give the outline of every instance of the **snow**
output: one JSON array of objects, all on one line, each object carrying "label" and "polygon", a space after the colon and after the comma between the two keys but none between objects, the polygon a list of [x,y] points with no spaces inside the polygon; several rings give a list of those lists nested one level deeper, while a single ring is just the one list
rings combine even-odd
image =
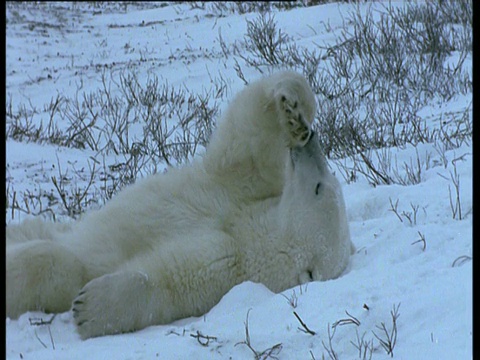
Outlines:
[{"label": "snow", "polygon": [[[399,359],[472,359],[472,150],[471,141],[441,155],[434,143],[387,149],[401,172],[403,164],[420,158],[423,164],[420,183],[406,186],[395,184],[372,187],[363,176],[348,184],[342,177],[341,161],[329,162],[342,183],[353,241],[357,249],[346,272],[340,278],[324,282],[314,282],[275,294],[260,284],[247,282],[232,288],[215,307],[202,317],[183,319],[167,325],[153,326],[133,333],[82,340],[76,332],[71,312],[59,314],[50,322],[51,314],[29,312],[16,319],[6,319],[6,359],[236,359],[255,358],[254,349],[265,358],[292,359],[328,359],[329,335],[335,322],[354,317],[360,325],[349,323],[337,326],[330,344],[341,360],[363,358],[355,346],[360,338],[374,345],[373,359],[390,359],[373,333],[384,338],[380,325],[384,323],[389,332],[392,328],[392,310],[398,307],[397,340],[392,357]],[[71,2],[31,6],[7,6],[6,47],[6,93],[14,108],[23,104],[40,109],[58,94],[72,97],[82,92],[92,91],[101,86],[101,68],[110,68],[115,75],[132,68],[142,82],[153,74],[173,85],[186,86],[193,92],[202,93],[218,75],[227,79],[229,98],[244,86],[234,70],[233,58],[225,59],[218,42],[219,31],[228,45],[244,37],[247,19],[253,19],[257,14],[227,14],[223,17],[208,16],[206,11],[190,8],[189,4],[135,5],[99,8]],[[87,169],[97,152],[6,139],[6,174],[14,191],[52,191],[51,176],[59,176],[59,168]],[[283,30],[301,44],[333,44],[350,5],[328,4],[276,13],[275,19]],[[443,118],[471,107],[471,94],[456,96],[448,102],[428,104],[418,115],[431,120],[432,127]],[[459,176],[462,219],[454,219],[451,199],[455,205],[454,170]],[[259,77],[258,71],[244,66],[243,70],[248,81]],[[20,221],[30,215],[19,213],[13,219],[7,214],[7,223]],[[314,334],[305,332],[294,311]],[[105,161],[114,163],[115,155],[110,155]],[[396,203],[397,215],[392,208]]]}]

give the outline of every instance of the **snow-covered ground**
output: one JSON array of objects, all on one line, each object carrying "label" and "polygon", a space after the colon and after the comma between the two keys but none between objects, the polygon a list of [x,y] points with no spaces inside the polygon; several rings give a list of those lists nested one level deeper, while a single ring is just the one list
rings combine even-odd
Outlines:
[{"label": "snow-covered ground", "polygon": [[[6,358],[11,359],[275,359],[385,359],[390,358],[379,341],[396,331],[393,359],[472,359],[472,143],[466,140],[460,147],[440,152],[438,145],[427,143],[388,149],[390,158],[401,164],[421,164],[421,182],[414,185],[380,185],[373,188],[363,176],[348,184],[340,175],[350,160],[331,162],[332,168],[342,182],[353,240],[357,249],[345,274],[336,280],[310,283],[275,295],[260,284],[246,283],[236,286],[204,317],[184,319],[168,325],[150,327],[135,333],[81,340],[76,332],[71,312],[56,315],[28,312],[16,320],[6,318]],[[228,99],[245,85],[237,75],[232,57],[226,58],[219,42],[219,32],[227,45],[242,39],[247,28],[246,21],[258,14],[211,16],[205,10],[193,9],[187,4],[95,6],[76,3],[8,5],[6,16],[6,81],[7,107],[37,109],[44,124],[48,123],[47,112],[41,110],[60,94],[71,99],[102,87],[101,76],[106,73],[113,78],[124,71],[133,71],[141,83],[153,75],[173,86],[184,86],[192,93],[199,93],[211,87],[215,79],[226,79],[226,95],[219,107],[225,109]],[[7,194],[19,196],[28,190],[32,195],[56,192],[50,178],[75,169],[66,176],[78,186],[88,180],[88,168],[99,152],[89,149],[67,148],[46,143],[22,142],[6,138]],[[336,3],[277,12],[275,17],[279,27],[303,47],[335,43],[335,29],[340,28],[350,5]],[[471,106],[472,98],[470,94],[454,96],[450,101],[430,103],[419,115],[434,120],[465,112]],[[31,215],[7,209],[6,223],[17,222]],[[253,68],[241,66],[246,79],[251,80],[261,75]],[[116,163],[116,155],[112,152],[102,160],[109,164]],[[455,181],[460,186],[457,200]],[[32,213],[42,212],[38,207]]]}]

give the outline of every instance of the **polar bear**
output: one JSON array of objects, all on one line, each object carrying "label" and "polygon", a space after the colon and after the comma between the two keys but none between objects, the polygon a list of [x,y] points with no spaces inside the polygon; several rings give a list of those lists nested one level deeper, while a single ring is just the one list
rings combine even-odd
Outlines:
[{"label": "polar bear", "polygon": [[6,279],[6,314],[13,318],[29,310],[56,312],[72,310],[79,334],[84,339],[92,337],[134,331],[152,325],[169,323],[177,319],[205,314],[234,286],[248,280],[262,283],[276,293],[308,281],[332,279],[339,276],[346,269],[353,247],[350,236],[340,184],[329,171],[316,134],[311,129],[315,111],[315,98],[305,79],[295,72],[284,71],[259,80],[249,85],[235,97],[217,127],[203,157],[182,168],[146,178],[124,189],[101,209],[89,212],[79,220],[68,224],[48,224],[35,220],[9,226],[7,230]]}]

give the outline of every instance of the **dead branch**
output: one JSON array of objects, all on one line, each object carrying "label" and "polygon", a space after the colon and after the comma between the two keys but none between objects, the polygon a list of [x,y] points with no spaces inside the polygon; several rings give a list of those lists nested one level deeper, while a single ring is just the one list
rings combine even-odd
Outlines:
[{"label": "dead branch", "polygon": [[293,313],[300,323],[302,325],[303,329],[302,328],[298,328],[299,330],[312,335],[316,335],[316,332],[311,330],[307,326],[302,320],[298,314],[294,311]]}]

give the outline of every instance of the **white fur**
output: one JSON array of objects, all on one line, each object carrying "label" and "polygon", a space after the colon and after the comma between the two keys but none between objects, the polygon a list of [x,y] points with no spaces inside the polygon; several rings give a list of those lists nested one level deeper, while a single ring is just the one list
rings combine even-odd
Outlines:
[{"label": "white fur", "polygon": [[49,312],[67,311],[72,306],[79,333],[83,338],[132,331],[151,325],[168,323],[179,318],[204,314],[233,286],[247,280],[260,282],[277,292],[310,280],[324,280],[339,276],[346,267],[352,249],[340,186],[328,169],[318,146],[318,139],[309,140],[315,112],[315,99],[306,81],[298,73],[281,72],[251,84],[236,96],[218,125],[204,156],[188,166],[142,180],[122,191],[100,210],[87,213],[81,220],[68,225],[46,224],[35,220],[7,227],[6,309],[8,317],[16,317],[28,310],[43,310]]}]

